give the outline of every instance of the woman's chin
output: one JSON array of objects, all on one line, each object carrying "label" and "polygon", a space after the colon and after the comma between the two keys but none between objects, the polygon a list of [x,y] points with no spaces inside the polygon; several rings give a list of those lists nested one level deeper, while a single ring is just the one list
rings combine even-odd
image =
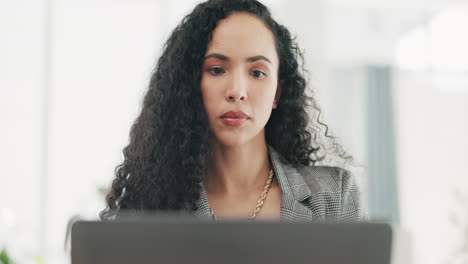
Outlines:
[{"label": "woman's chin", "polygon": [[247,131],[244,131],[240,133],[232,133],[232,131],[230,132],[219,133],[215,135],[216,144],[219,144],[226,147],[236,147],[245,145],[249,143],[252,143],[257,140],[261,140],[262,135],[264,138],[264,134],[260,132],[261,133],[244,133]]},{"label": "woman's chin", "polygon": [[225,139],[219,140],[218,138],[218,144],[223,146],[226,147],[238,147],[244,145],[248,142],[247,140],[233,139]]},{"label": "woman's chin", "polygon": [[249,137],[242,135],[237,134],[235,135],[227,133],[223,135],[216,136],[216,143],[225,147],[236,147],[244,145],[250,141],[252,137]]}]

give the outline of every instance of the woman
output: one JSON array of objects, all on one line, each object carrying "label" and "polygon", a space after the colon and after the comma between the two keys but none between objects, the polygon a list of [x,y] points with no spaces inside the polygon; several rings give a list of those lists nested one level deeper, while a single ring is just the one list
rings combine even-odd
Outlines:
[{"label": "woman", "polygon": [[[273,20],[267,8],[255,0],[210,0],[198,5],[176,28],[166,43],[151,79],[141,112],[131,129],[129,145],[124,149],[124,162],[116,168],[116,177],[106,198],[107,208],[100,213],[101,219],[111,219],[121,210],[174,210],[207,219],[261,219],[294,221],[329,220],[362,220],[364,216],[354,178],[346,170],[336,167],[317,166],[317,162],[329,155],[325,150],[330,149],[321,142],[318,128],[320,111],[313,98],[306,95],[306,82],[297,61],[303,57],[287,29]],[[316,116],[313,120],[317,125],[309,125],[308,105]]]}]

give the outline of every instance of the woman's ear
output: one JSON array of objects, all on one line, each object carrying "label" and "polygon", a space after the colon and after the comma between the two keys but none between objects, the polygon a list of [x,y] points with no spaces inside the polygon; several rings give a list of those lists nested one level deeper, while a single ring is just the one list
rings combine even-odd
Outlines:
[{"label": "woman's ear", "polygon": [[279,81],[278,83],[275,96],[273,104],[273,107],[271,108],[275,109],[279,106],[278,105],[281,95],[282,89],[282,85]]}]

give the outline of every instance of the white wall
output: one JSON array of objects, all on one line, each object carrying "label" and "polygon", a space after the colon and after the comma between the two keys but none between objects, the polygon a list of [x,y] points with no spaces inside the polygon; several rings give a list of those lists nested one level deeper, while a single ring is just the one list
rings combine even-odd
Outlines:
[{"label": "white wall", "polygon": [[[468,73],[464,76],[465,91],[453,91],[446,84],[438,84],[433,81],[441,74],[436,73],[399,70],[395,76],[395,118],[398,125],[397,134],[397,150],[399,183],[401,207],[401,224],[411,232],[413,238],[414,258],[415,263],[433,264],[440,263],[455,263],[451,257],[456,249],[461,247],[468,239],[464,230],[468,230],[468,185],[467,179],[468,163],[468,91]],[[466,195],[464,204],[458,201],[457,192]],[[452,222],[454,216],[460,219],[460,223],[456,224]]]},{"label": "white wall", "polygon": [[62,251],[65,235],[65,227],[68,220],[75,214],[96,218],[99,211],[104,208],[104,203],[96,188],[110,184],[115,166],[122,161],[122,149],[127,143],[130,126],[137,114],[156,56],[160,49],[161,13],[158,1],[114,1],[110,0],[86,1],[56,0],[52,10],[51,58],[50,108],[49,112],[50,120],[49,168],[46,221],[46,252],[48,260],[59,263],[64,260],[56,259],[58,250]]},{"label": "white wall", "polygon": [[7,243],[12,244],[13,253],[19,253],[19,247],[26,254],[37,254],[39,248],[41,216],[40,205],[40,195],[41,177],[44,169],[42,156],[44,134],[43,113],[43,94],[45,82],[44,72],[45,58],[45,27],[46,15],[45,2],[41,0],[33,1],[21,0],[17,1],[0,1],[0,150],[0,166],[1,170],[0,179],[0,248]]}]

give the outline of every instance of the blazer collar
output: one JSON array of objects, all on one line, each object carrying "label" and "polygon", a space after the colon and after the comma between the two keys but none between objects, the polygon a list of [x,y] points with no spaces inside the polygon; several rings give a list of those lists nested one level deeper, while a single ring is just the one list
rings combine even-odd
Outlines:
[{"label": "blazer collar", "polygon": [[305,181],[304,178],[296,168],[291,165],[286,163],[281,155],[272,147],[269,144],[268,147],[270,158],[274,171],[279,183],[283,193],[289,195],[293,196],[295,200],[301,202],[308,198],[312,195],[310,190]]},{"label": "blazer collar", "polygon": [[[282,191],[281,214],[281,221],[310,221],[319,217],[314,212],[307,207],[304,203],[308,198],[311,198],[312,194],[304,179],[303,175],[294,167],[284,161],[282,157],[274,148],[268,145],[268,151],[275,175],[277,178]],[[201,183],[201,189],[200,198],[196,204],[198,208],[196,211],[189,213],[199,218],[207,220],[211,220],[211,215],[210,208],[206,192],[203,183]],[[188,207],[184,208],[187,210]]]},{"label": "blazer collar", "polygon": [[281,221],[300,222],[311,222],[312,220],[320,218],[318,214],[311,210],[306,204],[312,196],[311,190],[306,183],[303,176],[297,168],[287,163],[281,155],[272,147],[268,144],[270,159],[280,186],[282,191],[281,214]]}]

